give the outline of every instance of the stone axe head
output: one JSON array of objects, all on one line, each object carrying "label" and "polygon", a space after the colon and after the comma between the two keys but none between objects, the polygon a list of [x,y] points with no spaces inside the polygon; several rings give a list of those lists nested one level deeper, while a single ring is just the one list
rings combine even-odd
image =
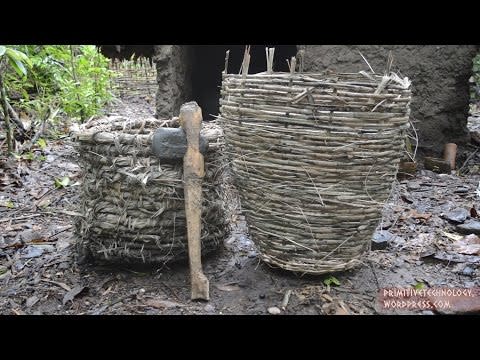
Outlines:
[{"label": "stone axe head", "polygon": [[[160,128],[155,131],[152,141],[152,151],[154,155],[167,162],[174,162],[182,160],[187,150],[187,138],[184,129],[180,127],[181,128]],[[208,149],[208,141],[202,136],[200,136],[200,153],[204,155]]]}]

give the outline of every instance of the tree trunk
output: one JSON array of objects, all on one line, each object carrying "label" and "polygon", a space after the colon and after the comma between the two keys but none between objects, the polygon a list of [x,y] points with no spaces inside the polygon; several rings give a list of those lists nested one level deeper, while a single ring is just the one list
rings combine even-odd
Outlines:
[{"label": "tree trunk", "polygon": [[1,103],[3,110],[5,123],[7,143],[8,153],[9,156],[13,149],[12,139],[12,135],[10,123],[10,119],[9,115],[7,99],[6,92],[3,79],[3,70],[1,66],[0,67],[0,93]]}]

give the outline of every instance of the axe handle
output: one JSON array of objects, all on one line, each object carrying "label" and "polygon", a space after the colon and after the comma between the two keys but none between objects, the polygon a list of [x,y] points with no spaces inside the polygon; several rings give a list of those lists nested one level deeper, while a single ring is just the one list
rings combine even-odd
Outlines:
[{"label": "axe handle", "polygon": [[201,228],[202,190],[202,180],[204,176],[204,162],[203,155],[199,152],[200,131],[202,123],[202,115],[200,107],[194,102],[182,105],[180,112],[180,123],[186,134],[187,140],[187,149],[184,159],[184,184],[185,206],[187,225],[188,247],[191,278],[191,300],[198,299],[209,300],[209,282],[202,270],[201,257],[201,240],[200,242]]}]

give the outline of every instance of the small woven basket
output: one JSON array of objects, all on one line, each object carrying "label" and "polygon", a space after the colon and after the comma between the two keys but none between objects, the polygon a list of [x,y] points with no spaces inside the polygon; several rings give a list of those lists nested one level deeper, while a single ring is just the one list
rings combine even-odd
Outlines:
[{"label": "small woven basket", "polygon": [[[89,122],[75,136],[81,166],[84,173],[82,184],[82,200],[80,206],[81,216],[77,219],[76,226],[80,251],[92,255],[95,259],[118,262],[145,263],[163,263],[187,258],[188,254],[183,188],[183,166],[181,161],[174,164],[161,163],[151,152],[151,144],[154,131],[160,127],[179,127],[177,119],[163,121],[155,118],[131,121],[119,116],[104,118]],[[209,149],[205,156],[205,164],[206,174],[202,184],[203,194],[202,224],[202,256],[216,249],[225,235],[225,216],[218,189],[222,174],[221,158],[222,134],[220,127],[211,123],[204,123],[201,134],[209,140]]]},{"label": "small woven basket", "polygon": [[224,130],[227,152],[251,235],[265,262],[296,272],[319,274],[349,269],[359,263],[363,253],[369,249],[371,238],[381,217],[381,210],[390,193],[404,148],[405,131],[409,126],[410,81],[406,78],[401,80],[394,72],[384,76],[366,74],[268,73],[249,75],[236,75],[223,73],[220,123]]}]

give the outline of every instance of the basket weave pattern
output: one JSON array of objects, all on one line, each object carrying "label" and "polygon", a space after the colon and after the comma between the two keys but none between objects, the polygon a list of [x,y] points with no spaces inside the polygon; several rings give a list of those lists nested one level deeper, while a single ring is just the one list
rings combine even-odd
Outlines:
[{"label": "basket weave pattern", "polygon": [[[161,121],[155,118],[131,121],[119,116],[104,118],[87,123],[80,132],[76,134],[77,148],[80,158],[80,164],[84,172],[82,184],[82,201],[80,205],[80,213],[84,215],[78,218],[77,229],[80,247],[100,260],[130,262],[163,263],[174,260],[185,259],[188,254],[183,189],[183,166],[181,161],[174,164],[162,163],[151,152],[151,144],[154,131],[161,126],[178,127],[178,120]],[[223,209],[218,192],[218,184],[221,166],[219,156],[221,131],[217,125],[209,124],[209,130],[202,129],[202,134],[207,137],[210,145],[205,158],[206,173],[203,184],[202,235],[202,253],[206,254],[217,248],[225,232]]]},{"label": "basket weave pattern", "polygon": [[408,79],[400,79],[397,75],[385,76],[353,74],[262,73],[253,75],[224,74],[222,83],[221,122],[224,131],[227,152],[251,235],[265,262],[296,272],[318,274],[349,269],[359,263],[362,255],[369,248],[372,235],[381,217],[381,210],[390,193],[404,146],[404,134],[409,125],[409,104],[411,96]]}]

